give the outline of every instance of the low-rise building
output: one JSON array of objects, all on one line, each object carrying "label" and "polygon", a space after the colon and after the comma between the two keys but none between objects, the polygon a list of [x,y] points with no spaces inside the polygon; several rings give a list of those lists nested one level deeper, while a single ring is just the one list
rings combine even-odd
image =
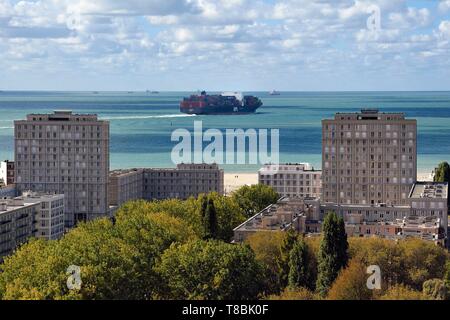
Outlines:
[{"label": "low-rise building", "polygon": [[108,196],[110,206],[119,206],[127,201],[139,199],[143,199],[144,177],[144,169],[128,169],[123,170],[119,170],[111,171],[109,175]]},{"label": "low-rise building", "polygon": [[144,168],[124,170],[115,170],[110,173],[110,181],[108,189],[110,202],[110,206],[119,206],[127,201],[139,199],[154,200],[159,200],[171,198],[186,199],[192,196],[196,197],[203,193],[216,192],[220,194],[224,194],[224,174],[223,170],[219,168],[217,164],[178,164],[176,168]]},{"label": "low-rise building", "polygon": [[234,229],[234,242],[242,242],[254,233],[264,231],[286,231],[290,228],[302,233],[310,233],[320,232],[320,217],[319,202],[317,198],[309,198],[303,199],[295,197],[291,198],[283,197],[278,202],[267,207]]},{"label": "low-rise building", "polygon": [[5,199],[0,200],[0,260],[5,256],[9,254],[21,244],[25,242],[32,237],[37,237],[49,239],[56,239],[62,236],[64,231],[64,195],[49,195],[26,193],[20,197]]},{"label": "low-rise building", "polygon": [[258,182],[272,187],[280,196],[287,197],[315,197],[319,198],[321,195],[321,170],[315,170],[310,163],[300,163],[292,164],[289,163],[285,164],[272,164],[264,165],[258,172]]},{"label": "low-rise building", "polygon": [[416,182],[412,188],[408,198],[408,203],[411,208],[411,212],[410,216],[425,217],[432,217],[439,218],[440,223],[440,227],[446,229],[448,226],[448,183],[426,182]]},{"label": "low-rise building", "polygon": [[65,231],[64,220],[65,200],[63,194],[40,194],[33,192],[24,192],[20,198],[23,199],[24,203],[39,203],[40,205],[39,209],[35,216],[35,237],[40,238],[44,238],[49,240],[53,240],[61,238]]},{"label": "low-rise building", "polygon": [[216,192],[220,194],[224,194],[224,171],[216,164],[178,164],[176,168],[152,169],[144,169],[144,199],[153,200],[172,198],[186,199],[192,196],[195,197],[203,193]]},{"label": "low-rise building", "polygon": [[[285,197],[275,205],[270,206],[251,218],[235,229],[235,241],[243,241],[251,233],[266,230],[286,230],[290,227],[304,234],[313,235],[321,232],[323,217],[329,212],[334,212],[343,217],[347,235],[357,237],[378,237],[390,239],[401,239],[413,237],[431,241],[445,247],[448,243],[448,212],[447,201],[448,183],[416,182],[410,192],[407,205],[365,204],[349,204],[321,203],[319,199],[301,198],[290,199]],[[302,202],[309,205],[308,211],[301,206]],[[265,219],[270,219],[271,223],[263,223]]]}]

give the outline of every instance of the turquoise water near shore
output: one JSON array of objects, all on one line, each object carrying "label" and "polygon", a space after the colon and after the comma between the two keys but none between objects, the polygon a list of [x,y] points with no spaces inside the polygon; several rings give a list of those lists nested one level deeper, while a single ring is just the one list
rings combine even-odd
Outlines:
[{"label": "turquoise water near shore", "polygon": [[[111,168],[152,167],[173,167],[171,152],[176,143],[171,141],[171,134],[174,129],[185,128],[192,132],[194,121],[201,120],[203,124],[203,129],[215,128],[223,130],[229,128],[280,129],[280,161],[285,162],[310,162],[319,169],[321,165],[321,119],[332,118],[336,112],[354,112],[367,107],[376,108],[386,112],[404,112],[408,118],[415,118],[418,122],[418,171],[430,171],[439,162],[443,160],[450,161],[450,92],[282,92],[280,96],[271,96],[265,92],[246,92],[261,97],[264,105],[255,114],[227,116],[190,116],[179,113],[179,101],[191,92],[163,92],[156,94],[141,92],[36,92],[2,91],[0,95],[0,159],[13,159],[13,119],[23,119],[28,113],[45,113],[60,109],[68,109],[78,113],[97,113],[101,119],[109,120],[111,124]],[[260,165],[223,165],[227,172],[254,172]]]}]

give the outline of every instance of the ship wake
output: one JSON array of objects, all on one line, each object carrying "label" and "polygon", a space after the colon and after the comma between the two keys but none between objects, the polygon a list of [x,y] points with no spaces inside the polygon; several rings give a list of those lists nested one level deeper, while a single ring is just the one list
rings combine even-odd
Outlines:
[{"label": "ship wake", "polygon": [[105,117],[101,117],[102,120],[129,120],[146,119],[150,119],[171,118],[177,118],[190,117],[194,117],[197,115],[183,114],[169,114],[165,115],[146,115],[126,116],[117,116]]}]

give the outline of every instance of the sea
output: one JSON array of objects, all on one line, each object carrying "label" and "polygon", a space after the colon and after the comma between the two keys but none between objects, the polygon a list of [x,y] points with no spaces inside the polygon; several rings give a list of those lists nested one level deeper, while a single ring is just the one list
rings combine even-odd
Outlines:
[{"label": "sea", "polygon": [[[194,121],[201,121],[203,130],[214,128],[224,133],[226,129],[255,129],[257,133],[266,128],[269,135],[279,129],[279,161],[284,162],[309,162],[318,170],[321,166],[321,119],[332,118],[336,112],[355,112],[365,108],[375,108],[385,112],[404,112],[407,118],[418,119],[418,172],[430,172],[441,161],[450,161],[450,92],[283,92],[279,95],[271,95],[267,92],[244,92],[248,94],[257,96],[263,101],[263,105],[255,114],[241,115],[210,115],[198,116],[179,113],[179,102],[184,96],[189,96],[192,92],[70,92],[32,91],[0,91],[0,159],[14,159],[13,120],[24,119],[29,113],[50,113],[56,110],[71,110],[75,113],[98,114],[99,118],[110,121],[110,169],[145,167],[175,167],[171,154],[178,142],[171,139],[174,130],[185,129],[193,133]],[[222,164],[226,172],[255,172],[262,164]]]}]

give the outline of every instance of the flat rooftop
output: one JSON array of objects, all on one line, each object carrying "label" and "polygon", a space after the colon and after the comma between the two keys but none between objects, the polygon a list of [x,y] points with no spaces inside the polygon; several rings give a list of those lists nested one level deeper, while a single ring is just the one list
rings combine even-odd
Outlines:
[{"label": "flat rooftop", "polygon": [[448,183],[426,182],[416,182],[413,187],[410,194],[410,198],[431,198],[435,199],[439,198],[446,199],[448,196]]},{"label": "flat rooftop", "polygon": [[309,163],[283,163],[281,164],[266,164],[258,170],[258,172],[263,173],[270,172],[268,173],[285,172],[321,172],[321,170],[315,170],[313,166]]},{"label": "flat rooftop", "polygon": [[234,229],[234,230],[249,231],[270,231],[285,230],[292,223],[285,223],[275,218],[270,225],[263,225],[263,219],[266,218],[275,217],[280,213],[287,213],[292,214],[292,221],[296,221],[295,220],[304,213],[302,206],[305,202],[301,199],[297,198],[291,198],[283,197],[275,204],[270,205]]},{"label": "flat rooftop", "polygon": [[21,201],[16,201],[12,202],[7,200],[0,200],[0,215],[8,213],[16,210],[34,206],[38,204],[37,202],[31,202],[33,203]]},{"label": "flat rooftop", "polygon": [[131,168],[133,169],[120,169],[114,170],[109,172],[109,176],[111,177],[124,176],[135,173],[139,172],[143,172],[143,169],[135,168]]},{"label": "flat rooftop", "polygon": [[99,120],[97,114],[76,114],[69,110],[56,110],[52,113],[27,114],[26,120],[15,120],[14,123],[25,123],[29,121],[36,122],[67,122],[71,121],[79,123],[88,122],[92,122],[109,123],[105,120]]}]

